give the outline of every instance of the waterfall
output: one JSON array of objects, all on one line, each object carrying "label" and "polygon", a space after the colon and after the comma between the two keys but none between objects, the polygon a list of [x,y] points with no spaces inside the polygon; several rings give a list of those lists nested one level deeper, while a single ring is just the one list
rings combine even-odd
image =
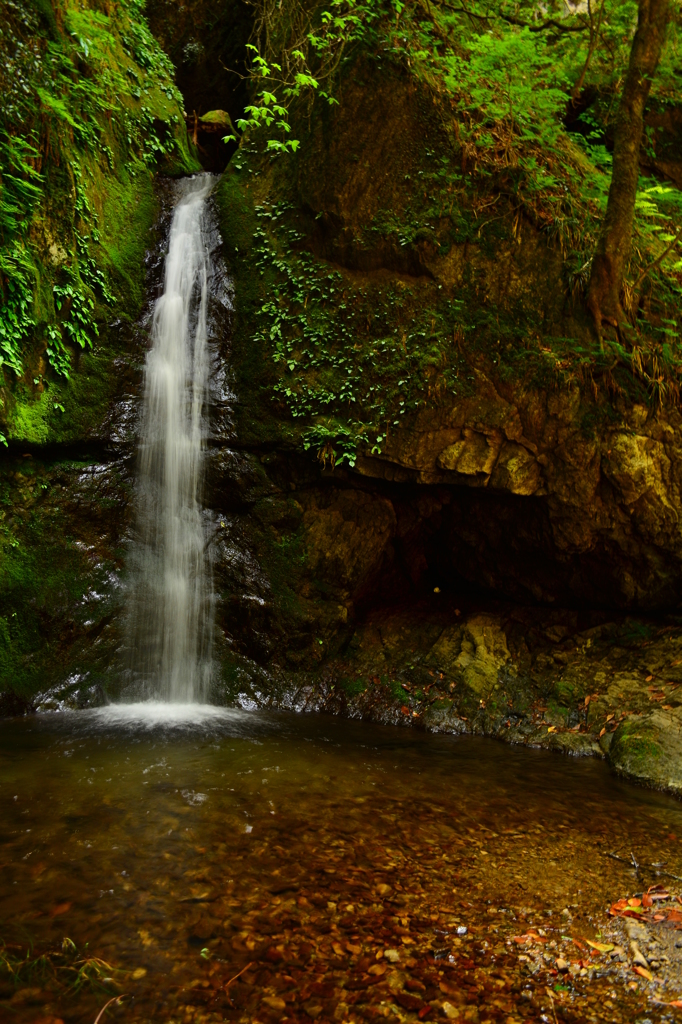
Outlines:
[{"label": "waterfall", "polygon": [[206,699],[211,675],[213,628],[213,597],[207,533],[202,515],[201,496],[207,426],[205,409],[209,366],[207,315],[211,267],[207,242],[206,201],[216,179],[202,174],[183,183],[183,193],[174,210],[165,267],[164,289],[154,308],[151,347],[146,358],[144,400],[141,420],[139,474],[136,497],[137,528],[131,556],[131,590],[128,614],[130,670],[146,696],[169,702],[194,702]]}]

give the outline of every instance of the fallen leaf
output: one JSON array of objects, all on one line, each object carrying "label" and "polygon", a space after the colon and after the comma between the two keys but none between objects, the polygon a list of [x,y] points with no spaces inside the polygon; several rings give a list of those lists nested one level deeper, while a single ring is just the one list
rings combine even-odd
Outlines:
[{"label": "fallen leaf", "polygon": [[665,710],[673,710],[672,705],[662,705],[662,709]]},{"label": "fallen leaf", "polygon": [[661,922],[659,921],[665,920],[665,915],[661,914],[655,914],[653,918],[654,922]]},{"label": "fallen leaf", "polygon": [[54,917],[62,915],[66,913],[71,909],[72,903],[70,902],[64,902],[54,907],[50,913],[50,917],[54,918]]},{"label": "fallen leaf", "polygon": [[646,677],[645,681],[648,682],[652,682],[650,681],[654,678],[653,675],[650,675]]},{"label": "fallen leaf", "polygon": [[403,715],[409,715],[410,713],[410,709],[406,706],[403,705],[401,708],[401,711]]},{"label": "fallen leaf", "polygon": [[634,967],[634,971],[640,975],[640,976],[645,978],[649,981],[653,981],[653,976],[650,971],[638,965]]},{"label": "fallen leaf", "polygon": [[265,1004],[271,1008],[275,1010],[282,1010],[286,1009],[286,1004],[284,1000],[279,997],[275,996],[265,996],[261,1001]]},{"label": "fallen leaf", "polygon": [[351,943],[346,943],[346,950],[350,953],[354,955],[359,955],[362,951],[362,947]]},{"label": "fallen leaf", "polygon": [[556,731],[556,726],[552,726],[554,725],[548,727],[548,733],[552,733],[552,732]]},{"label": "fallen leaf", "polygon": [[337,956],[344,956],[344,950],[339,942],[332,942],[332,948]]},{"label": "fallen leaf", "polygon": [[513,941],[519,944],[525,944],[531,942],[536,942],[543,943],[547,941],[546,939],[541,937],[535,932],[531,931],[520,936],[512,936]]},{"label": "fallen leaf", "polygon": [[638,897],[634,897],[628,899],[627,903],[629,907],[640,907],[642,903],[641,899],[637,898]]},{"label": "fallen leaf", "polygon": [[677,923],[682,922],[682,913],[676,909],[670,911],[667,917],[667,921],[673,923]]},{"label": "fallen leaf", "polygon": [[373,964],[368,970],[368,974],[376,976],[380,976],[386,973],[388,968],[386,964]]},{"label": "fallen leaf", "polygon": [[651,895],[647,894],[642,895],[642,907],[649,907],[653,906],[654,901]]},{"label": "fallen leaf", "polygon": [[146,976],[147,972],[146,968],[138,967],[132,972],[131,977],[134,980],[139,980]]},{"label": "fallen leaf", "polygon": [[672,1007],[678,1008],[682,1008],[682,999],[680,1000],[675,1000],[668,1003],[666,1004]]},{"label": "fallen leaf", "polygon": [[610,952],[615,948],[613,944],[609,943],[604,943],[594,942],[587,939],[585,940],[586,944],[601,953],[605,953]]},{"label": "fallen leaf", "polygon": [[607,715],[606,722],[610,722],[615,716],[614,713],[610,713],[612,714]]}]

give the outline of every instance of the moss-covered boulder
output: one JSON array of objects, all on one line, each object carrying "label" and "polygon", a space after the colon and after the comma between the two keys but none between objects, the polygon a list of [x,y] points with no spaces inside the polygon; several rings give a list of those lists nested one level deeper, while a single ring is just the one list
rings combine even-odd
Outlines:
[{"label": "moss-covered boulder", "polygon": [[682,716],[678,707],[666,711],[658,709],[640,717],[629,719],[617,728],[609,748],[609,761],[617,771],[631,779],[682,794]]}]

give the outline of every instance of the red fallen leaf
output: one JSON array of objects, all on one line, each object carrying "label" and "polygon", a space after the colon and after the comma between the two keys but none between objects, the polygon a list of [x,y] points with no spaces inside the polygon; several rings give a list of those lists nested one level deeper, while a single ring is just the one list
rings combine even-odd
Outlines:
[{"label": "red fallen leaf", "polygon": [[667,917],[667,922],[677,923],[682,922],[682,913],[676,909],[670,911]]},{"label": "red fallen leaf", "polygon": [[[432,1009],[429,1005],[425,1005],[419,1010],[417,1015],[419,1020],[423,1020],[428,1014]],[[675,1004],[670,1004],[673,1005]]]},{"label": "red fallen leaf", "polygon": [[642,898],[642,906],[647,908],[653,906],[653,901],[652,897],[648,894],[644,894]]},{"label": "red fallen leaf", "polygon": [[616,915],[622,912],[626,908],[627,904],[627,899],[621,899],[616,902],[610,907],[609,913]]},{"label": "red fallen leaf", "polygon": [[682,999],[680,1000],[675,1000],[668,1003],[666,1004],[668,1005],[675,1008],[682,1008]]},{"label": "red fallen leaf", "polygon": [[54,917],[62,915],[66,913],[71,909],[72,903],[70,902],[64,902],[54,907],[50,913],[50,917]]},{"label": "red fallen leaf", "polygon": [[401,711],[403,715],[409,715],[410,711],[408,707],[403,705],[401,708]]},{"label": "red fallen leaf", "polygon": [[649,970],[637,965],[634,967],[634,971],[644,978],[649,981],[653,981],[653,976]]},{"label": "red fallen leaf", "polygon": [[283,958],[283,953],[275,947],[271,945],[268,949],[265,954],[265,959],[271,962],[275,963],[280,962]]},{"label": "red fallen leaf", "polygon": [[636,897],[627,899],[627,905],[631,907],[640,907],[642,904],[642,900]]},{"label": "red fallen leaf", "polygon": [[653,920],[655,922],[659,922],[665,920],[665,915],[661,914],[658,914],[654,915]]}]

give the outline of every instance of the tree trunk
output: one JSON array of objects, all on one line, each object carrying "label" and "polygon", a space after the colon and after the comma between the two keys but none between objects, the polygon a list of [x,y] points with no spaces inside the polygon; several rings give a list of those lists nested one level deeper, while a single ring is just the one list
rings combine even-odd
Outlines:
[{"label": "tree trunk", "polygon": [[670,12],[670,0],[639,0],[638,22],[631,50],[629,64],[616,117],[612,173],[606,212],[592,265],[587,302],[601,340],[603,322],[616,327],[625,320],[620,297],[627,262],[630,252],[639,169],[639,155],[642,136],[644,111],[660,56]]}]

